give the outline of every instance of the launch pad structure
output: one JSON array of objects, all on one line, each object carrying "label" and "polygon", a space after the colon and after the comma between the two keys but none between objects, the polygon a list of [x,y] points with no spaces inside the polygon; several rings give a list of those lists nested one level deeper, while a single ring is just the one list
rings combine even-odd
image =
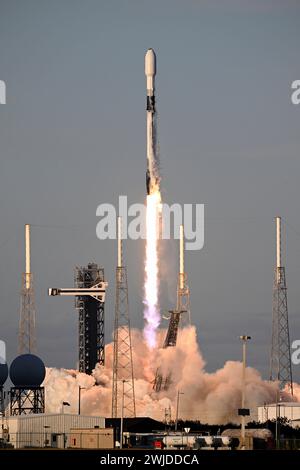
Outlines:
[{"label": "launch pad structure", "polygon": [[49,296],[75,296],[75,305],[79,312],[79,371],[87,374],[91,374],[97,363],[104,365],[105,356],[104,329],[104,313],[105,295],[108,284],[104,279],[104,270],[94,263],[90,263],[85,267],[77,267],[75,270],[75,288],[49,288]]},{"label": "launch pad structure", "polygon": [[[79,355],[79,371],[91,374],[97,363],[104,366],[105,358],[105,350],[104,327],[105,323],[104,312],[104,303],[90,296],[75,296],[75,305],[79,313],[78,335]],[[104,281],[104,269],[94,263],[90,263],[85,267],[75,267],[74,283],[77,288],[90,288]]]},{"label": "launch pad structure", "polygon": [[[169,311],[170,315],[168,328],[163,346],[164,349],[176,346],[179,326],[182,319],[182,315],[186,314],[188,322],[190,324],[190,292],[187,283],[187,275],[184,269],[184,229],[183,225],[180,225],[180,265],[178,277],[177,292],[177,300],[176,309]],[[161,373],[160,368],[157,368],[156,374],[153,388],[155,392],[159,392],[162,390],[168,390],[171,383],[171,373],[169,373],[165,376]]]}]

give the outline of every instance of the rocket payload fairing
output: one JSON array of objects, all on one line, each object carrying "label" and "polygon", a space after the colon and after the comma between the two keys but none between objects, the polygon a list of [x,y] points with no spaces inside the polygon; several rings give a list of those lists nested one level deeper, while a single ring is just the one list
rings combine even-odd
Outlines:
[{"label": "rocket payload fairing", "polygon": [[147,103],[146,107],[147,113],[147,160],[146,183],[146,187],[148,196],[159,187],[158,164],[156,152],[155,131],[155,117],[156,113],[155,92],[156,59],[155,53],[153,49],[148,49],[145,56],[145,70],[147,89]]}]

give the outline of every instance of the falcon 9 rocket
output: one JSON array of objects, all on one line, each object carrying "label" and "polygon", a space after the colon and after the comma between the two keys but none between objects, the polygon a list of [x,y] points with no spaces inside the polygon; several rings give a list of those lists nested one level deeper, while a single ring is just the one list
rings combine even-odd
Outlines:
[{"label": "falcon 9 rocket", "polygon": [[145,56],[145,69],[147,92],[147,103],[146,107],[147,117],[147,160],[146,183],[147,194],[150,195],[159,188],[158,161],[156,149],[156,143],[155,120],[156,114],[155,91],[156,60],[156,56],[153,49],[148,49]]}]

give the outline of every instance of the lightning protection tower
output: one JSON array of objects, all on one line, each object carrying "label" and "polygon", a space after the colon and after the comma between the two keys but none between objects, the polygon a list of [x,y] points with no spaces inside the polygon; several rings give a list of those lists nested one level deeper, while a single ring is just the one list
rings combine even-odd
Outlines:
[{"label": "lightning protection tower", "polygon": [[273,299],[272,341],[270,363],[270,380],[274,380],[279,381],[281,391],[287,386],[293,396],[292,370],[291,363],[290,342],[288,317],[287,296],[287,289],[285,273],[285,267],[282,266],[281,259],[281,218],[276,216],[276,266],[274,274]]},{"label": "lightning protection tower", "polygon": [[[177,293],[177,302],[176,309],[170,311],[169,325],[164,343],[163,348],[174,347],[176,346],[179,326],[182,319],[182,314],[186,314],[187,321],[190,323],[190,292],[187,283],[187,275],[184,270],[184,229],[183,225],[180,225],[180,266],[178,278]],[[162,390],[167,390],[171,383],[171,372],[164,378],[159,367],[156,372],[153,388],[156,392],[160,392]]]},{"label": "lightning protection tower", "polygon": [[112,418],[123,417],[136,417],[134,382],[130,322],[128,297],[127,268],[123,265],[122,246],[122,234],[121,217],[118,217],[118,264],[116,270],[116,300],[115,311],[114,334],[113,369],[112,406]]},{"label": "lightning protection tower", "polygon": [[25,271],[22,275],[22,281],[21,302],[20,309],[19,332],[19,354],[30,353],[36,352],[36,336],[35,313],[34,286],[33,288],[33,276],[31,272],[30,238],[30,225],[26,223],[25,228]]}]

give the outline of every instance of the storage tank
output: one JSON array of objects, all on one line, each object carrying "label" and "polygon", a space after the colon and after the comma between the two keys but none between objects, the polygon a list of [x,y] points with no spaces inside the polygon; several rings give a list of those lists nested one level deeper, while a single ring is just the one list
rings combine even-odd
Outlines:
[{"label": "storage tank", "polygon": [[46,370],[43,361],[38,357],[32,354],[23,354],[14,359],[10,367],[9,373],[11,381],[12,381],[15,387],[24,388],[33,388],[40,387],[45,377]]}]

